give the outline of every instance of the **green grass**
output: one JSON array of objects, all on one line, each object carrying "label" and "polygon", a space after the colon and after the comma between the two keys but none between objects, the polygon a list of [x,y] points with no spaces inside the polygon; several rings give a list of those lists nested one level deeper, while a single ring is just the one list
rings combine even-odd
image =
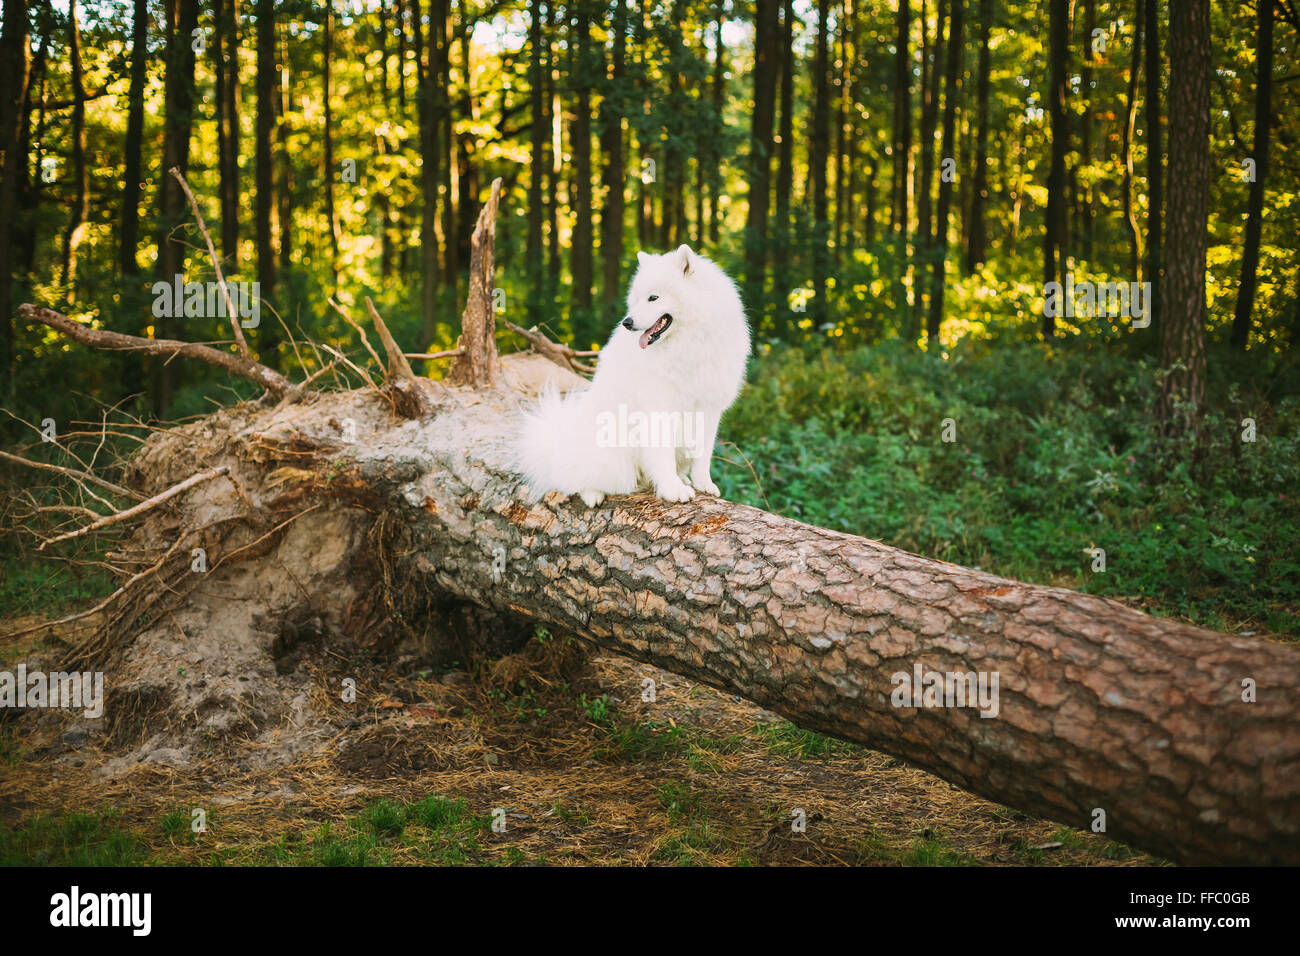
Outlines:
[{"label": "green grass", "polygon": [[609,730],[606,742],[597,753],[604,759],[621,759],[633,762],[662,761],[675,758],[685,752],[688,746],[683,730],[665,721],[648,719],[632,723],[617,724]]},{"label": "green grass", "polygon": [[143,837],[120,824],[116,811],[103,810],[94,812],[57,815],[43,814],[13,828],[0,825],[0,866],[40,865],[57,866],[131,866],[147,862],[149,851]]},{"label": "green grass", "polygon": [[940,866],[945,867],[978,865],[979,861],[972,855],[948,846],[942,837],[932,836],[919,836],[914,839],[910,851],[901,855],[900,862],[907,866]]},{"label": "green grass", "polygon": [[860,749],[855,745],[810,731],[802,730],[787,722],[755,724],[751,732],[762,741],[772,756],[805,760],[823,760],[852,753]]},{"label": "green grass", "polygon": [[707,807],[701,794],[680,781],[669,781],[660,785],[655,792],[661,807],[665,810],[670,826],[675,829],[660,843],[652,858],[657,862],[686,866],[695,865],[707,861],[726,847],[726,840],[715,822],[709,819]]},{"label": "green grass", "polygon": [[[473,815],[466,800],[432,795],[412,802],[381,799],[370,802],[357,813],[341,820],[286,825],[287,829],[270,839],[254,839],[202,853],[197,862],[207,865],[336,866],[382,866],[400,862],[440,865],[490,864],[495,858],[479,841],[482,836],[491,832],[491,814]],[[190,807],[173,809],[163,816],[152,834],[123,824],[114,810],[37,816],[14,828],[0,826],[0,865],[49,865],[100,866],[159,865],[196,862],[195,857],[179,852],[204,843],[204,835],[192,831]],[[219,832],[219,823],[209,816],[208,833]]]},{"label": "green grass", "polygon": [[552,811],[559,820],[569,825],[582,826],[589,824],[591,819],[590,812],[580,805],[568,806],[561,802],[557,802],[552,806]]}]

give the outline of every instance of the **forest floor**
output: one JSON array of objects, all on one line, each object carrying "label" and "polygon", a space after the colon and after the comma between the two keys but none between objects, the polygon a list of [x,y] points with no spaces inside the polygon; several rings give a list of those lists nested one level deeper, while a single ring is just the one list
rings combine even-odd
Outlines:
[{"label": "forest floor", "polygon": [[[1041,865],[1050,866],[1151,865],[1163,862],[1098,835],[1039,820],[981,799],[889,756],[799,729],[742,699],[619,656],[589,655],[580,645],[553,639],[532,642],[517,654],[436,676],[422,670],[396,677],[391,665],[376,664],[366,676],[368,707],[335,705],[340,719],[312,747],[266,761],[281,730],[212,741],[211,749],[173,760],[141,758],[103,740],[70,740],[47,723],[18,716],[0,722],[0,864],[283,865]],[[308,694],[325,701],[333,677],[311,660],[297,664]],[[2,667],[33,649],[11,644],[0,649]],[[207,827],[196,834],[191,825],[198,807]],[[646,679],[654,682],[654,701],[642,700]],[[795,832],[799,810],[807,828]]]}]

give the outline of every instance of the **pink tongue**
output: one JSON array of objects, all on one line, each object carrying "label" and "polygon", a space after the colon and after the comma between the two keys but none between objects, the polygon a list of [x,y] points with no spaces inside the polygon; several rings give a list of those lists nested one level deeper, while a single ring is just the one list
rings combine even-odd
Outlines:
[{"label": "pink tongue", "polygon": [[661,317],[639,337],[639,344],[641,349],[647,348],[656,332],[661,332],[666,325],[665,319]]}]

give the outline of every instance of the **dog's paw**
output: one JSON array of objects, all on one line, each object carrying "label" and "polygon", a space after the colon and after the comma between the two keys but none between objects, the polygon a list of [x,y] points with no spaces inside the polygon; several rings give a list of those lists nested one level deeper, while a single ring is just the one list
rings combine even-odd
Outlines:
[{"label": "dog's paw", "polygon": [[717,485],[709,478],[700,476],[692,476],[691,483],[697,491],[709,494],[715,497],[720,497],[720,491]]},{"label": "dog's paw", "polygon": [[585,490],[579,493],[579,495],[582,501],[589,507],[595,507],[601,504],[605,497],[603,492],[592,490]]},{"label": "dog's paw", "polygon": [[683,502],[691,500],[695,493],[694,489],[679,479],[675,483],[659,485],[656,489],[657,495],[665,501],[674,502]]}]

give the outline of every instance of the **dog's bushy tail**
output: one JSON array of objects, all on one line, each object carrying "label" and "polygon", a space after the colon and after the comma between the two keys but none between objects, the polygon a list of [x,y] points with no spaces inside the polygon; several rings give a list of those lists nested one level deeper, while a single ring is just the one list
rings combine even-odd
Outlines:
[{"label": "dog's bushy tail", "polygon": [[563,395],[552,385],[541,392],[535,405],[524,410],[519,425],[514,446],[514,466],[538,496],[554,490],[572,493],[575,489],[575,470],[574,439],[583,392],[579,391]]}]

